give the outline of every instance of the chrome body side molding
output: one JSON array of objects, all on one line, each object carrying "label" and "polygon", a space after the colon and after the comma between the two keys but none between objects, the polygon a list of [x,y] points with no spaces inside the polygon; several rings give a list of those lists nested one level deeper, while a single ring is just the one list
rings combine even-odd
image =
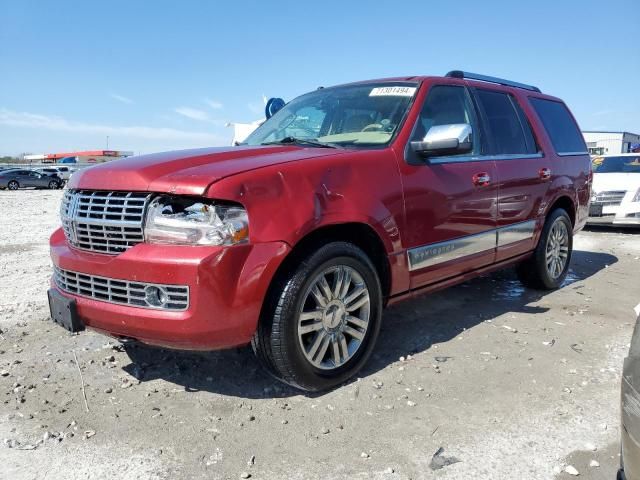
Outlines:
[{"label": "chrome body side molding", "polygon": [[497,247],[501,247],[513,243],[529,239],[534,236],[535,226],[536,221],[530,220],[499,228],[497,231]]},{"label": "chrome body side molding", "polygon": [[496,229],[447,241],[417,247],[407,250],[408,262],[410,271],[416,270],[491,250],[514,243],[533,238],[535,230],[535,219],[510,225]]}]

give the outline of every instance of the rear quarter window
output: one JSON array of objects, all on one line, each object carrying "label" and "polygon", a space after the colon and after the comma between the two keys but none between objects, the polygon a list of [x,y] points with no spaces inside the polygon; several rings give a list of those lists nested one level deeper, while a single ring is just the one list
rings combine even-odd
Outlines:
[{"label": "rear quarter window", "polygon": [[587,154],[588,152],[584,139],[567,108],[563,103],[539,98],[530,98],[530,102],[537,114],[550,138],[557,155],[568,155]]}]

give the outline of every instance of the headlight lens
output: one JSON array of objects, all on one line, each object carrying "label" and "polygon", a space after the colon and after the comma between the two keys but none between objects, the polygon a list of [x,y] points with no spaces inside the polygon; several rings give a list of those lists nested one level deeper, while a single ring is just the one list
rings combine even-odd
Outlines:
[{"label": "headlight lens", "polygon": [[639,188],[632,199],[632,202],[640,202],[640,188]]},{"label": "headlight lens", "polygon": [[245,209],[238,206],[208,204],[190,199],[177,197],[161,196],[155,198],[150,204],[148,209],[144,232],[146,241],[153,243],[184,245],[232,245],[248,241],[248,217]]}]

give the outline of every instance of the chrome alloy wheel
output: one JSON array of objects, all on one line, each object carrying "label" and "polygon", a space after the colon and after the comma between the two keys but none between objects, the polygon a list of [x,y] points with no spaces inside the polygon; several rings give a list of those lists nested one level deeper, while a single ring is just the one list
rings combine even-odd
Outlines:
[{"label": "chrome alloy wheel", "polygon": [[352,267],[344,265],[336,265],[328,268],[316,276],[305,293],[298,321],[298,338],[304,354],[308,361],[318,369],[331,370],[340,367],[353,357],[362,344],[369,326],[370,306],[369,292],[361,275]]},{"label": "chrome alloy wheel", "polygon": [[569,234],[565,223],[558,219],[552,226],[547,240],[546,249],[546,264],[548,273],[552,279],[557,279],[561,275],[565,268],[568,259],[569,249]]}]

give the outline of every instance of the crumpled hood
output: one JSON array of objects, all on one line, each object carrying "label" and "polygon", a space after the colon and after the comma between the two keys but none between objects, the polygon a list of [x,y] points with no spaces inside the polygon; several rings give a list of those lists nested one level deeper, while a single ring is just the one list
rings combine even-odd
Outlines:
[{"label": "crumpled hood", "polygon": [[69,182],[69,188],[100,190],[150,191],[180,194],[203,195],[210,184],[222,178],[262,167],[309,158],[339,154],[340,150],[291,146],[261,146],[259,147],[226,147],[185,150],[130,157],[97,165],[74,173]]},{"label": "crumpled hood", "polygon": [[592,188],[593,194],[605,191],[636,191],[640,186],[640,173],[599,173],[595,172],[593,177]]}]

